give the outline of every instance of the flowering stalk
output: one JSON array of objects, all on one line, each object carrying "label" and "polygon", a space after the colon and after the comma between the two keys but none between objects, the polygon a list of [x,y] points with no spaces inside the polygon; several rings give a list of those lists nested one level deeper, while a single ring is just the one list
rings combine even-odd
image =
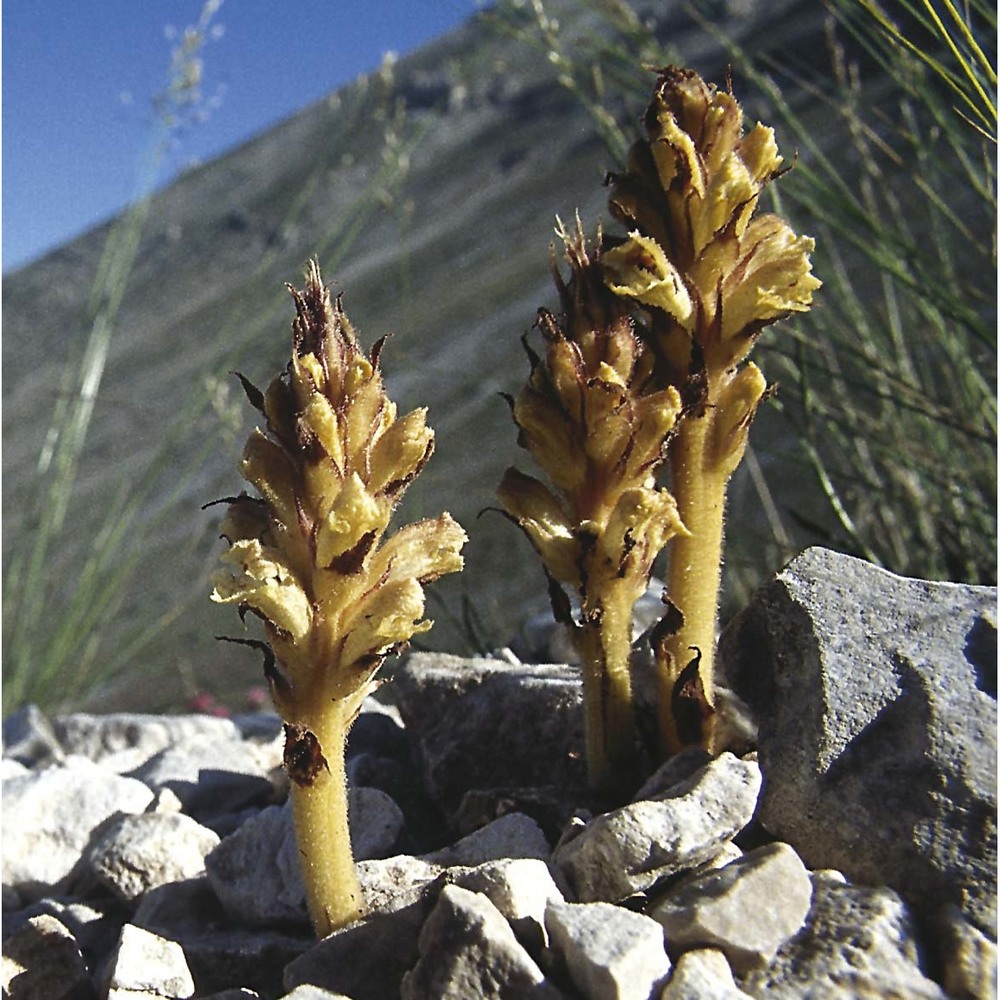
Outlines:
[{"label": "flowering stalk", "polygon": [[[554,489],[512,468],[505,473],[498,492],[508,514],[519,524],[540,555],[548,577],[555,616],[571,628],[582,663],[588,772],[593,789],[607,799],[620,799],[634,790],[637,756],[629,671],[633,605],[647,587],[654,558],[673,535],[683,532],[674,501],[666,490],[655,488],[654,477],[681,406],[677,389],[653,385],[653,355],[637,337],[623,303],[605,287],[599,248],[589,250],[578,222],[574,235],[559,228],[571,274],[567,284],[553,264],[563,312],[561,321],[541,309],[537,324],[545,341],[545,357],[529,352],[532,370],[527,384],[513,405],[513,416],[520,430],[519,440],[545,472]],[[564,586],[578,593],[579,622],[573,620]]]},{"label": "flowering stalk", "polygon": [[766,380],[753,362],[740,367],[762,330],[774,321],[808,309],[820,283],[811,273],[812,239],[797,235],[775,214],[754,215],[762,189],[783,171],[772,129],[760,124],[744,135],[742,110],[733,96],[710,87],[694,72],[673,67],[662,70],[645,117],[646,138],[633,145],[626,172],[611,177],[610,211],[631,230],[626,240],[603,256],[609,289],[645,307],[645,333],[657,357],[659,383],[676,386],[685,402],[684,413],[670,447],[672,487],[688,535],[677,539],[671,551],[668,596],[683,617],[680,627],[661,628],[657,637],[662,739],[668,753],[695,743],[712,748],[712,680],[726,487],[745,450],[749,426],[766,389]]},{"label": "flowering stalk", "polygon": [[382,542],[394,506],[433,452],[433,435],[420,408],[397,420],[395,406],[385,395],[377,362],[383,340],[365,355],[338,299],[332,303],[316,262],[309,263],[305,289],[292,292],[296,306],[291,361],[264,393],[239,376],[250,401],[266,419],[266,431],[255,429],[246,444],[239,469],[260,495],[231,498],[221,529],[230,546],[221,558],[226,567],[214,575],[213,601],[238,604],[242,619],[248,610],[262,619],[267,642],[235,640],[264,648],[266,676],[274,703],[285,724],[285,765],[290,775],[292,809],[311,919],[319,937],[362,916],[363,908],[350,847],[344,755],[347,734],[385,657],[433,624],[423,620],[425,583],[462,568],[463,529],[448,515],[406,526]]}]

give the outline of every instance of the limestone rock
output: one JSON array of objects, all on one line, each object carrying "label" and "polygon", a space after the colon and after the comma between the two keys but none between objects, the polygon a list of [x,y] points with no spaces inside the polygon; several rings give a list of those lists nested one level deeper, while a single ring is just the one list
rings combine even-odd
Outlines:
[{"label": "limestone rock", "polygon": [[336,993],[308,984],[297,987],[290,992],[284,995],[280,1000],[356,1000],[356,998],[347,996],[341,993]]},{"label": "limestone rock", "polygon": [[943,966],[943,984],[949,996],[963,998],[967,1000],[994,1000],[997,996],[997,945],[964,919],[956,907],[950,907],[939,916],[935,939],[939,960]]},{"label": "limestone rock", "polygon": [[23,928],[33,919],[43,916],[54,918],[69,932],[79,949],[88,968],[93,969],[99,967],[116,943],[125,917],[114,904],[99,908],[85,903],[45,898],[16,913],[5,913],[3,920],[3,936],[4,942]]},{"label": "limestone rock", "polygon": [[64,764],[10,778],[3,783],[2,837],[3,841],[3,883],[15,889],[24,900],[38,899],[64,882],[78,861],[82,850],[98,827],[116,813],[141,813],[153,799],[152,791],[141,782],[109,772],[84,758],[70,755]]},{"label": "limestone rock", "polygon": [[841,884],[825,878],[814,878],[812,902],[803,930],[783,946],[771,964],[737,977],[742,988],[754,996],[765,996],[770,1000],[797,1000],[807,994],[829,1000],[856,1000],[860,998],[904,997],[908,1000],[943,1000],[945,994],[922,970],[922,955],[917,943],[917,929],[904,903],[893,890]]},{"label": "limestone rock", "polygon": [[517,940],[511,928],[491,902],[484,896],[449,884],[443,888],[434,909],[425,922],[419,938],[419,961],[403,978],[400,995],[403,1000],[486,1000],[490,998],[556,998],[562,996],[545,978],[540,968]]},{"label": "limestone rock", "polygon": [[153,813],[125,816],[114,821],[88,848],[84,856],[84,866],[100,882],[126,903],[136,903],[150,888],[201,874],[205,867],[205,856],[219,844],[219,836],[183,813]]},{"label": "limestone rock", "polygon": [[5,1000],[89,1000],[96,997],[81,950],[69,929],[52,915],[42,914],[31,918],[4,941],[2,963],[2,987]]},{"label": "limestone rock", "polygon": [[457,811],[467,791],[475,789],[519,789],[545,785],[556,798],[575,804],[588,796],[584,761],[582,690],[579,669],[564,665],[513,666],[505,661],[483,658],[464,658],[435,653],[412,653],[395,674],[393,692],[416,751],[427,790],[449,815]]},{"label": "limestone rock", "polygon": [[691,869],[717,855],[724,844],[751,820],[762,782],[757,764],[725,753],[653,799],[642,800],[593,818],[573,837],[558,845],[553,856],[579,902],[602,901],[617,902],[652,886],[663,877]]},{"label": "limestone rock", "polygon": [[548,865],[540,859],[520,858],[493,861],[453,874],[449,872],[446,877],[462,888],[485,895],[493,904],[510,925],[519,941],[535,958],[547,944],[546,913],[549,903],[563,901],[563,897],[553,878]]},{"label": "limestone rock", "polygon": [[648,913],[664,927],[669,948],[681,950],[694,946],[717,948],[723,952],[733,970],[738,972],[770,961],[784,943],[800,930],[809,911],[812,889],[810,877],[795,851],[786,844],[777,843],[761,847],[722,867],[687,879],[656,902]]},{"label": "limestone rock", "polygon": [[117,949],[111,960],[107,993],[108,1000],[133,1000],[136,996],[150,995],[182,999],[194,996],[195,985],[182,948],[177,942],[163,938],[132,924],[126,924],[122,929]]},{"label": "limestone rock", "polygon": [[507,858],[533,858],[548,860],[552,850],[539,825],[525,814],[513,813],[502,817],[461,839],[448,847],[422,856],[422,860],[445,867],[456,866],[475,866],[485,862]]},{"label": "limestone rock", "polygon": [[132,918],[132,923],[182,946],[199,995],[235,988],[250,988],[265,997],[281,996],[283,969],[315,942],[310,930],[299,933],[283,928],[247,928],[228,917],[212,890],[206,876],[163,885],[146,894]]},{"label": "limestone rock", "polygon": [[749,1000],[749,996],[736,985],[729,965],[723,953],[717,949],[705,948],[686,952],[680,956],[675,965],[670,980],[661,995],[660,1000]]},{"label": "limestone rock", "polygon": [[790,563],[727,628],[720,645],[719,668],[760,719],[759,756],[766,783],[758,818],[770,832],[793,845],[810,868],[838,868],[853,881],[892,886],[916,903],[931,908],[953,902],[982,930],[992,934],[996,923],[997,589],[903,579],[853,558],[814,547]]},{"label": "limestone rock", "polygon": [[[262,810],[223,840],[205,859],[206,871],[218,898],[233,917],[249,925],[264,926],[271,924],[304,924],[308,921],[304,890],[290,809],[287,803],[282,807],[272,806]],[[375,788],[349,789],[349,819],[355,860],[364,860],[389,853],[400,836],[403,823],[401,812],[388,796]]]},{"label": "limestone rock", "polygon": [[408,855],[398,855],[390,858],[360,861],[355,865],[366,908],[369,914],[393,912],[421,898],[443,871],[443,867]]},{"label": "limestone rock", "polygon": [[400,984],[407,971],[415,965],[419,957],[418,940],[431,905],[430,897],[420,897],[394,910],[376,913],[337,931],[320,941],[286,967],[284,977],[285,989],[300,988],[308,984],[348,996],[354,1000],[379,1000],[400,995]]},{"label": "limestone rock", "polygon": [[53,719],[53,728],[66,754],[75,754],[89,759],[119,773],[125,773],[133,770],[167,747],[184,744],[193,739],[209,738],[221,741],[238,739],[238,731],[230,719],[198,714],[171,716],[124,713],[101,715],[77,713],[69,715],[57,716]]},{"label": "limestone rock", "polygon": [[567,903],[556,900],[550,903],[546,911],[546,926],[551,942],[551,950],[561,958],[575,987],[588,1000],[646,1000],[657,997],[670,972],[671,964],[665,950],[663,930],[653,919],[607,903]]},{"label": "limestone rock", "polygon": [[167,787],[176,794],[186,812],[203,822],[210,823],[211,818],[251,806],[265,804],[273,798],[273,786],[268,776],[269,771],[241,740],[194,736],[180,744],[166,747],[130,773],[156,791]]},{"label": "limestone rock", "polygon": [[3,720],[3,756],[17,761],[31,768],[54,763],[62,763],[65,757],[64,751],[48,718],[36,705],[30,704],[22,707]]}]

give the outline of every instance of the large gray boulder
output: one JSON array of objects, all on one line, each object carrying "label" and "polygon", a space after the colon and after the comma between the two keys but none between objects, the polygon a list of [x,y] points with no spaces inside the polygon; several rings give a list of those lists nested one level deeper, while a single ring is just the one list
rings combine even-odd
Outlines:
[{"label": "large gray boulder", "polygon": [[[525,799],[534,799],[545,812],[559,814],[559,825],[572,814],[573,807],[588,796],[584,756],[582,690],[579,669],[565,664],[514,665],[502,660],[417,652],[411,655],[394,676],[393,694],[413,743],[428,793],[451,815],[457,812],[468,792],[478,790],[507,793],[512,808],[524,808]],[[541,788],[547,792],[547,800],[526,792]],[[536,809],[531,810],[538,819],[546,818]]]},{"label": "large gray boulder", "polygon": [[770,833],[794,846],[809,868],[839,868],[853,881],[893,887],[917,906],[934,908],[955,903],[975,925],[993,935],[996,921],[996,669],[996,589],[900,578],[860,560],[815,547],[803,553],[757,593],[751,603],[727,628],[720,643],[719,669],[759,718],[759,760],[765,782],[758,818]]}]

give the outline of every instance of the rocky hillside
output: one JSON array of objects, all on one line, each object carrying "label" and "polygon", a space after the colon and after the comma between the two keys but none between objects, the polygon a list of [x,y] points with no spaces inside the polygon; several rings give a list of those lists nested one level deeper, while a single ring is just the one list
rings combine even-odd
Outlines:
[{"label": "rocky hillside", "polygon": [[[214,162],[192,170],[154,198],[115,328],[64,534],[49,552],[54,582],[49,613],[60,618],[93,550],[122,519],[115,507],[137,499],[136,517],[113,561],[132,565],[129,582],[96,634],[99,663],[130,663],[129,683],[99,697],[150,710],[176,702],[180,692],[215,685],[225,663],[227,683],[244,687],[257,681],[258,666],[245,651],[219,646],[211,636],[239,628],[232,611],[208,603],[206,578],[217,555],[218,509],[201,505],[240,489],[235,463],[253,416],[229,370],[237,369],[261,385],[285,363],[292,306],[283,284],[300,280],[305,259],[315,254],[366,344],[391,331],[382,359],[389,393],[403,410],[425,404],[437,436],[437,453],[408,496],[400,515],[409,519],[449,509],[471,534],[463,579],[438,583],[429,646],[467,653],[506,641],[528,608],[544,602],[543,578],[529,548],[510,523],[486,510],[503,469],[522,458],[501,392],[516,391],[528,372],[519,337],[531,328],[537,307],[553,301],[547,261],[555,217],[579,213],[590,231],[606,210],[602,176],[615,165],[586,109],[561,85],[543,53],[498,26],[496,15],[484,11],[458,30],[376,74],[364,77]],[[89,328],[88,301],[112,221],[4,279],[4,561],[38,524],[35,470],[67,365],[80,357]],[[825,60],[821,5],[801,2],[776,4],[718,4],[718,24],[760,54],[791,50]],[[732,511],[740,526],[728,564],[753,582],[774,570],[788,552],[765,542],[764,513],[746,474],[733,486]],[[707,79],[724,80],[727,56],[716,39],[668,4],[650,23],[672,59],[696,67]],[[796,474],[778,465],[791,450],[779,416],[770,411],[754,430],[763,472],[795,482]],[[585,5],[566,4],[562,13],[570,38],[598,30]],[[129,653],[129,641],[151,628],[154,638]]]}]

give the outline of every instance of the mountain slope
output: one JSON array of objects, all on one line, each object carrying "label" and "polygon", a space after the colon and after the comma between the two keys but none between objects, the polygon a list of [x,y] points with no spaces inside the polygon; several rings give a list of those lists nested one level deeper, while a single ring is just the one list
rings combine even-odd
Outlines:
[{"label": "mountain slope", "polygon": [[[506,520],[490,512],[495,485],[508,464],[527,465],[500,392],[516,392],[528,373],[519,338],[530,329],[538,306],[554,302],[547,260],[555,219],[579,212],[589,232],[606,213],[602,177],[614,165],[585,109],[555,80],[555,68],[484,14],[393,67],[357,81],[225,156],[190,172],[155,197],[115,331],[63,538],[52,552],[51,614],[59,616],[78,576],[117,501],[142,500],[118,561],[134,560],[133,575],[98,631],[97,661],[129,669],[125,682],[99,694],[99,702],[158,708],[194,687],[245,687],[259,679],[253,656],[211,638],[240,628],[231,610],[209,604],[207,576],[217,556],[218,509],[201,505],[242,488],[234,466],[253,415],[229,369],[263,385],[285,364],[292,307],[283,283],[299,283],[305,259],[315,254],[366,345],[392,332],[381,358],[388,390],[401,411],[427,404],[437,452],[405,500],[400,516],[407,520],[449,509],[471,534],[463,576],[435,584],[429,612],[438,622],[427,644],[456,650],[505,642],[528,608],[544,604],[543,576],[527,544]],[[108,229],[105,225],[4,280],[4,562],[36,525],[33,481],[66,359],[76,357],[87,334],[86,305]],[[790,45],[822,51],[820,8],[806,1],[767,7],[767,16],[731,17],[726,26],[762,50]],[[714,80],[725,78],[725,57],[717,42],[677,14],[655,26],[680,59]],[[731,502],[757,579],[775,568],[783,552],[761,546],[765,517],[746,477],[735,482]],[[767,473],[777,475],[790,448],[787,433],[772,412],[755,429]],[[585,5],[559,5],[572,34],[597,29]],[[132,653],[129,641],[148,628],[155,638]],[[463,623],[463,607],[473,607],[479,628]]]}]

